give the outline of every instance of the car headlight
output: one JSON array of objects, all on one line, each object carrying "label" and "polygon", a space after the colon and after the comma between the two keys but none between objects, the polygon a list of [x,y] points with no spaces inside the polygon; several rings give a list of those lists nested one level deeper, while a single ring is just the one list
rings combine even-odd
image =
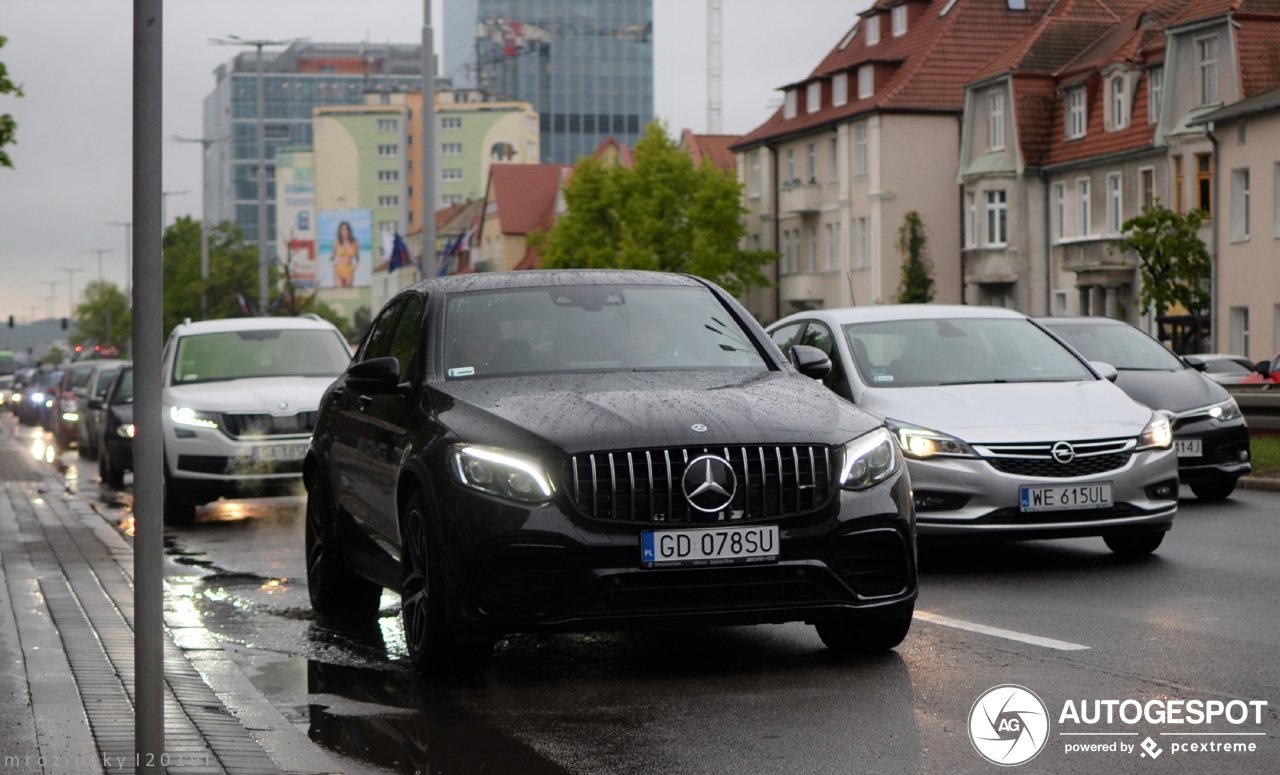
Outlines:
[{"label": "car headlight", "polygon": [[170,418],[175,424],[195,427],[213,429],[218,428],[218,417],[217,413],[196,410],[184,407],[172,406],[168,409]]},{"label": "car headlight", "polygon": [[499,448],[462,444],[454,444],[449,449],[450,468],[456,480],[462,485],[495,496],[528,504],[538,504],[550,501],[554,488],[540,461],[534,458],[519,455]]},{"label": "car headlight", "polygon": [[1173,439],[1172,426],[1169,419],[1165,414],[1158,412],[1153,412],[1152,417],[1139,435],[1135,451],[1140,451],[1146,449],[1166,449],[1171,446]]},{"label": "car headlight", "polygon": [[30,397],[32,402],[38,404],[43,403],[45,399],[45,394],[42,392],[33,392]]},{"label": "car headlight", "polygon": [[122,424],[116,428],[116,434],[124,438],[133,439],[135,436],[135,426],[132,422],[127,424]]},{"label": "car headlight", "polygon": [[1244,416],[1237,403],[1233,398],[1229,399],[1221,403],[1208,407],[1207,412],[1212,418],[1220,422],[1224,422],[1239,419]]},{"label": "car headlight", "polygon": [[892,435],[884,428],[878,428],[873,431],[857,438],[845,445],[844,458],[839,481],[842,488],[852,490],[860,490],[868,488],[888,478],[898,470],[901,453]]},{"label": "car headlight", "polygon": [[938,456],[959,457],[976,457],[974,450],[965,442],[953,436],[936,431],[891,420],[886,420],[886,425],[897,439],[904,454],[910,459],[927,459]]}]

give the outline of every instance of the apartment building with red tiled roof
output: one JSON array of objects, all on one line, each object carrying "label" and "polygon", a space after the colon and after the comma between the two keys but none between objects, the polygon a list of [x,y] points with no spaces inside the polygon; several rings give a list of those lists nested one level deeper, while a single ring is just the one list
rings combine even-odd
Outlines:
[{"label": "apartment building with red tiled roof", "polygon": [[561,187],[572,171],[572,165],[552,164],[510,164],[491,166],[484,200],[485,204],[476,234],[469,240],[470,252],[469,268],[478,271],[506,271],[538,268],[540,264],[537,254],[528,246],[528,236],[536,230],[547,230],[565,208]]},{"label": "apartment building with red tiled roof", "polygon": [[695,165],[700,165],[704,159],[708,159],[714,165],[727,173],[737,175],[737,162],[731,147],[741,139],[741,135],[707,134],[695,134],[691,129],[684,129],[678,143],[678,147],[690,155]]},{"label": "apartment building with red tiled roof", "polygon": [[902,258],[896,249],[897,235],[907,211],[919,211],[927,228],[938,302],[961,301],[961,206],[956,177],[966,85],[990,58],[1034,27],[1054,4],[1052,0],[877,0],[837,42],[805,79],[781,87],[784,103],[772,116],[733,145],[743,188],[750,247],[779,251],[775,288],[753,290],[744,301],[756,315],[768,321],[799,309],[890,302],[898,291]]}]

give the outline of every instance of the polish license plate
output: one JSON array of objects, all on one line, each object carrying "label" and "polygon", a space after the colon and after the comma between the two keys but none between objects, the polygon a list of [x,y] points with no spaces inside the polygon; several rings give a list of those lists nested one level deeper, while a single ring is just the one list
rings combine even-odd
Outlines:
[{"label": "polish license plate", "polygon": [[255,447],[253,455],[254,459],[258,461],[281,462],[302,460],[306,455],[309,445],[304,443],[296,444],[280,444]]},{"label": "polish license plate", "polygon": [[1020,504],[1022,512],[1101,509],[1113,507],[1111,482],[1049,486],[1021,486],[1020,491]]},{"label": "polish license plate", "polygon": [[646,531],[641,534],[642,565],[647,568],[726,565],[732,564],[772,562],[778,558],[779,534],[777,525],[660,531]]},{"label": "polish license plate", "polygon": [[1195,439],[1174,439],[1174,445],[1176,452],[1176,456],[1180,458],[1187,457],[1198,457],[1202,456],[1202,440],[1197,438]]}]

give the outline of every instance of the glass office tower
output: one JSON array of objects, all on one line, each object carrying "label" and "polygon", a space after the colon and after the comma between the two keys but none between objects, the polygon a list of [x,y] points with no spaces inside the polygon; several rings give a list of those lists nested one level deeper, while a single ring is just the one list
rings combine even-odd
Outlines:
[{"label": "glass office tower", "polygon": [[579,156],[591,154],[609,136],[632,147],[654,115],[653,72],[653,0],[444,0],[444,77],[513,99],[530,101],[540,114],[542,161],[553,163],[573,163]]}]

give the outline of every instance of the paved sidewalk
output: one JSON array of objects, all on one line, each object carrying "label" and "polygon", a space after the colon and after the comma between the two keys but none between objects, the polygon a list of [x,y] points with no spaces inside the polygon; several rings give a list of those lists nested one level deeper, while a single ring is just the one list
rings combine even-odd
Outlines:
[{"label": "paved sidewalk", "polygon": [[[64,492],[60,476],[17,444],[5,418],[0,446],[0,666],[0,770],[6,773],[131,773],[137,770],[134,751],[133,551],[131,542],[78,496]],[[197,623],[179,621],[168,610],[163,667],[165,678],[165,766],[138,771],[204,774],[338,773],[342,769],[257,693],[218,645]]]}]

